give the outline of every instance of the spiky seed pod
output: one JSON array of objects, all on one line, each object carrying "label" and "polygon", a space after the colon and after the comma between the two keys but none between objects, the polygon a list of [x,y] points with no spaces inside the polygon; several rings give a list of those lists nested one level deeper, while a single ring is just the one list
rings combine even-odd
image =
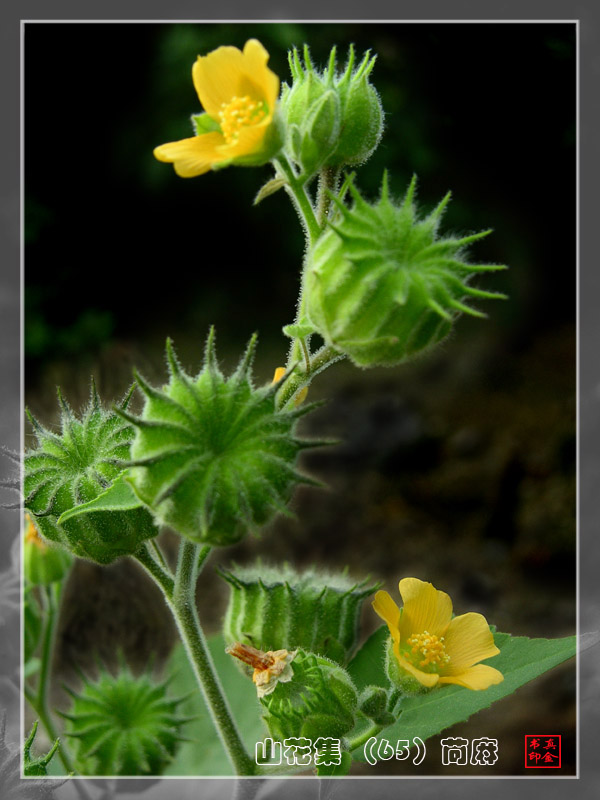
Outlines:
[{"label": "spiky seed pod", "polygon": [[227,652],[254,668],[253,677],[259,699],[265,709],[264,718],[273,739],[283,741],[289,737],[305,737],[316,740],[318,736],[340,738],[346,735],[355,725],[358,700],[358,693],[347,671],[331,660],[300,649],[290,652],[285,649],[266,652],[237,643],[227,648]]},{"label": "spiky seed pod", "polygon": [[[114,412],[104,410],[92,382],[91,400],[80,419],[58,392],[62,415],[60,433],[54,433],[44,427],[29,413],[39,446],[24,457],[24,506],[30,513],[36,529],[47,539],[65,547],[74,555],[105,565],[122,556],[136,552],[143,541],[158,534],[151,515],[123,482],[124,462],[129,459],[133,428]],[[121,407],[126,408],[131,394],[130,390]]]},{"label": "spiky seed pod", "polygon": [[360,613],[364,600],[379,588],[379,584],[369,585],[368,579],[361,582],[354,582],[345,574],[328,574],[312,568],[300,574],[287,564],[282,567],[269,567],[257,562],[254,566],[236,567],[231,570],[219,569],[219,575],[230,584],[230,596],[223,626],[223,633],[226,643],[240,642],[264,650],[303,648],[341,663],[348,662],[358,642]]},{"label": "spiky seed pod", "polygon": [[308,48],[305,44],[302,61],[296,48],[289,52],[288,57],[293,80],[292,86],[283,85],[281,106],[288,130],[288,147],[294,159],[309,176],[322,167],[337,167],[360,164],[367,160],[378,144],[383,128],[383,112],[377,92],[368,81],[376,59],[366,52],[361,63],[355,68],[354,46],[350,46],[346,68],[340,75],[337,71],[336,48],[331,49],[328,67],[322,72],[317,71],[312,63]]},{"label": "spiky seed pod", "polygon": [[172,760],[179,742],[185,740],[181,735],[181,729],[190,718],[181,716],[177,710],[184,697],[168,697],[168,680],[156,683],[147,673],[135,678],[123,663],[116,677],[103,668],[95,681],[86,677],[79,693],[65,687],[73,701],[68,713],[59,712],[65,719],[65,733],[73,742],[73,752],[79,771],[86,775],[160,775]]},{"label": "spiky seed pod", "polygon": [[286,505],[296,484],[315,482],[297,472],[294,465],[300,450],[315,445],[294,436],[295,420],[310,409],[311,405],[291,411],[276,411],[275,396],[279,383],[256,389],[252,386],[251,369],[256,340],[253,336],[235,372],[227,379],[221,373],[216,360],[214,333],[212,329],[207,339],[203,369],[195,378],[189,377],[179,364],[171,343],[167,340],[167,357],[170,379],[162,389],[154,388],[138,375],[138,384],[146,399],[141,418],[121,412],[137,429],[132,451],[130,482],[139,498],[150,507],[159,520],[193,541],[217,545],[229,545],[241,539],[248,529],[255,529],[264,524],[278,511],[289,514]]},{"label": "spiky seed pod", "polygon": [[486,315],[465,303],[465,298],[505,298],[502,294],[480,290],[469,285],[470,278],[477,273],[505,269],[503,265],[473,265],[464,260],[464,251],[469,244],[487,235],[490,230],[463,237],[439,237],[437,231],[442,214],[450,198],[449,193],[429,215],[419,219],[414,202],[416,178],[412,180],[403,202],[397,206],[390,200],[385,173],[380,199],[373,205],[366,202],[350,180],[348,185],[355,203],[349,208],[337,197],[332,197],[340,212],[309,252],[305,282],[307,316],[319,334],[331,345],[362,367],[397,364],[433,346],[447,336],[458,316],[463,313],[482,318]]}]

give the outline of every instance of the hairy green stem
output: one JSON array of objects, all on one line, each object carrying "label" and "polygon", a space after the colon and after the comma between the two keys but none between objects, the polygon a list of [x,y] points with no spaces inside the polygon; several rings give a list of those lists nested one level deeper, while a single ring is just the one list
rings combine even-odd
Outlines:
[{"label": "hairy green stem", "polygon": [[331,198],[329,192],[336,192],[338,188],[340,173],[340,168],[326,167],[319,173],[318,189],[317,194],[316,214],[317,222],[322,230],[325,226],[331,205]]},{"label": "hairy green stem", "polygon": [[[43,594],[45,621],[40,654],[40,666],[39,679],[36,692],[25,686],[24,695],[45,729],[50,741],[54,743],[59,736],[48,706],[48,694],[54,650],[59,608],[62,591],[62,583],[56,582],[49,586],[39,587]],[[57,753],[67,773],[72,774],[76,772],[68,749],[62,739]]]},{"label": "hairy green stem", "polygon": [[315,376],[332,364],[346,357],[331,346],[324,346],[313,355],[308,370],[304,370],[298,367],[293,371],[284,383],[277,395],[277,405],[278,409],[282,409],[291,404],[296,393],[301,389],[310,384]]},{"label": "hairy green stem", "polygon": [[348,750],[351,752],[362,746],[372,737],[377,735],[384,727],[375,723],[374,724],[361,734],[360,734],[348,743]]},{"label": "hairy green stem", "polygon": [[146,541],[133,557],[137,560],[154,581],[155,581],[167,599],[172,597],[174,588],[174,581],[171,575],[168,574],[162,566],[155,558],[147,542]]},{"label": "hairy green stem", "polygon": [[216,672],[196,610],[195,593],[198,575],[210,552],[210,547],[197,545],[182,537],[174,581],[165,572],[145,545],[134,556],[160,588],[172,613],[189,661],[213,722],[236,773],[240,775],[251,775],[256,773],[257,767],[246,751]]},{"label": "hairy green stem", "polygon": [[308,244],[315,242],[321,232],[321,228],[319,224],[311,201],[306,191],[304,178],[297,175],[293,167],[285,156],[281,155],[274,162],[277,169],[287,180],[286,189],[291,198],[305,230]]}]

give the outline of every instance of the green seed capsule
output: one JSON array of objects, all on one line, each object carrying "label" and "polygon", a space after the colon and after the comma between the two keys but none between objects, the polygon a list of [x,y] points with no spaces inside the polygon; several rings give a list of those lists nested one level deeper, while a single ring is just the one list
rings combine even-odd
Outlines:
[{"label": "green seed capsule", "polygon": [[74,755],[80,772],[87,775],[160,775],[172,759],[181,738],[181,728],[189,720],[178,713],[177,708],[184,698],[168,698],[168,681],[157,683],[147,675],[134,676],[123,665],[116,677],[104,669],[96,681],[86,679],[79,693],[66,689],[74,700],[68,713],[60,713],[66,720],[66,734],[73,742]]},{"label": "green seed capsule", "polygon": [[237,567],[231,570],[219,569],[219,575],[230,584],[230,596],[223,627],[224,638],[227,643],[241,642],[263,650],[292,649],[300,647],[342,663],[348,662],[358,642],[358,627],[363,601],[377,589],[378,585],[368,585],[368,579],[357,584],[344,574],[329,574],[312,569],[299,574],[287,564],[282,567],[267,567],[260,563],[248,567]]},{"label": "green seed capsule", "polygon": [[322,737],[342,738],[355,726],[358,698],[358,693],[349,675],[341,666],[330,660],[300,649],[290,652],[285,649],[264,652],[240,643],[227,647],[227,652],[254,668],[253,679],[261,702],[265,709],[264,718],[273,739],[283,741],[290,737],[306,737],[312,740]]},{"label": "green seed capsule", "polygon": [[216,361],[214,334],[211,330],[206,346],[204,366],[195,379],[187,375],[177,360],[169,340],[167,350],[170,380],[162,389],[154,388],[138,375],[138,384],[146,399],[141,417],[120,413],[138,429],[131,449],[132,467],[128,480],[141,501],[151,508],[157,519],[193,541],[222,546],[238,542],[247,531],[263,525],[279,511],[289,514],[286,505],[298,483],[316,483],[294,469],[299,451],[315,444],[297,438],[294,433],[297,418],[311,409],[310,405],[291,411],[277,411],[275,405],[276,384],[256,389],[252,385],[251,370],[256,338],[252,339],[236,371],[228,379],[223,376]]},{"label": "green seed capsule", "polygon": [[[62,431],[54,433],[45,428],[29,413],[38,441],[38,447],[24,457],[24,505],[35,522],[35,526],[45,539],[63,546],[74,555],[105,565],[122,556],[135,553],[144,541],[158,534],[151,515],[123,482],[124,462],[129,458],[133,429],[114,412],[103,409],[93,385],[91,400],[82,417],[78,418],[59,393],[59,399],[62,410]],[[124,409],[129,401],[130,392],[123,404]]]},{"label": "green seed capsule", "polygon": [[394,206],[388,195],[387,176],[384,177],[380,201],[373,205],[367,203],[350,180],[349,188],[355,204],[350,208],[335,196],[338,213],[310,251],[305,276],[306,309],[308,320],[327,343],[349,357],[359,367],[396,365],[437,344],[447,336],[458,316],[463,313],[481,317],[485,315],[464,302],[466,298],[505,298],[500,294],[476,289],[469,285],[470,277],[479,272],[505,269],[499,265],[472,265],[463,260],[464,250],[470,243],[487,235],[487,231],[460,238],[438,238],[437,230],[442,213],[449,200],[448,194],[427,217],[418,218],[413,200],[416,181],[414,177],[402,203]]}]

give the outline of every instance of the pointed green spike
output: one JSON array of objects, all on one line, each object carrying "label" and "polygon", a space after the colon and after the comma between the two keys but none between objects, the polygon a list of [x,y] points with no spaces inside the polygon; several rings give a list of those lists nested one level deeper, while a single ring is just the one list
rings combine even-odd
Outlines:
[{"label": "pointed green spike", "polygon": [[327,71],[327,86],[332,86],[335,78],[336,58],[336,46],[334,45],[331,50],[330,53]]},{"label": "pointed green spike", "polygon": [[240,382],[244,380],[250,380],[256,349],[258,338],[258,333],[253,333],[246,347],[246,349],[232,377],[235,382]]},{"label": "pointed green spike", "polygon": [[437,222],[441,217],[449,202],[451,198],[452,193],[449,191],[435,208],[429,215],[428,220]]},{"label": "pointed green spike", "polygon": [[339,83],[339,85],[346,84],[351,80],[352,74],[354,64],[355,56],[354,46],[352,42],[349,47],[348,58],[346,69],[342,78]]},{"label": "pointed green spike", "polygon": [[370,58],[370,50],[367,50],[364,55],[363,59],[361,63],[357,69],[353,77],[356,80],[360,79],[366,72]]},{"label": "pointed green spike", "polygon": [[172,378],[181,378],[181,376],[185,374],[179,362],[175,352],[172,339],[169,336],[166,341],[166,349],[167,361],[169,372]]},{"label": "pointed green spike", "polygon": [[297,75],[296,76],[300,81],[304,76],[304,71],[300,60],[298,51],[295,46],[293,49],[293,59],[296,70]]},{"label": "pointed green spike", "polygon": [[470,296],[487,299],[501,299],[506,300],[508,299],[508,295],[498,292],[494,292],[486,291],[474,288],[469,286],[465,286],[464,289]]},{"label": "pointed green spike", "polygon": [[96,383],[93,375],[91,376],[90,397],[90,406],[93,411],[101,411],[101,404],[99,395],[97,389]]},{"label": "pointed green spike", "polygon": [[474,234],[459,238],[456,242],[457,245],[461,247],[465,245],[479,240],[487,236],[494,231],[491,228]]},{"label": "pointed green spike", "polygon": [[298,79],[298,75],[295,67],[293,55],[293,50],[288,50],[287,57],[291,75],[294,80]]},{"label": "pointed green spike", "polygon": [[135,380],[129,388],[125,394],[123,400],[121,401],[120,408],[124,410],[128,407],[136,387]]},{"label": "pointed green spike", "polygon": [[314,73],[314,66],[312,62],[309,49],[308,44],[304,44],[303,53],[304,58],[304,62],[307,74]]},{"label": "pointed green spike", "polygon": [[467,314],[471,316],[482,318],[486,318],[487,314],[484,313],[470,307],[454,299],[448,301],[450,306],[463,313]]},{"label": "pointed green spike", "polygon": [[438,302],[431,297],[428,297],[426,302],[428,306],[440,316],[444,319],[450,321],[452,320],[452,315],[447,312]]},{"label": "pointed green spike", "polygon": [[389,173],[387,169],[384,169],[382,180],[381,192],[380,199],[380,203],[387,206],[391,205],[389,195]]},{"label": "pointed green spike", "polygon": [[412,208],[415,192],[417,181],[417,177],[414,173],[402,204],[402,209],[407,209]]},{"label": "pointed green spike", "polygon": [[369,63],[365,72],[365,76],[368,77],[372,71],[374,67],[377,57],[375,54],[371,59]]},{"label": "pointed green spike", "polygon": [[216,332],[214,326],[211,326],[209,332],[206,342],[205,348],[203,368],[216,377],[221,374],[218,364],[216,353]]}]

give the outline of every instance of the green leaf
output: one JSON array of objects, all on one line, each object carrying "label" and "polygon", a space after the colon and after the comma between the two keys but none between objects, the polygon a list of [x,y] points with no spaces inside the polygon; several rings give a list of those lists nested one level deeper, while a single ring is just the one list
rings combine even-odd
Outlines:
[{"label": "green leaf", "polygon": [[66,521],[81,514],[90,512],[107,511],[126,511],[141,507],[143,505],[137,497],[129,484],[124,479],[124,475],[115,480],[111,487],[91,501],[74,507],[63,513],[57,523],[62,524]]},{"label": "green leaf", "polygon": [[282,330],[285,335],[291,338],[303,338],[315,332],[315,328],[312,324],[305,321],[284,326]]},{"label": "green leaf", "polygon": [[257,194],[253,202],[253,205],[257,205],[267,197],[273,194],[288,183],[286,178],[278,177],[270,180],[263,185]]},{"label": "green leaf", "polygon": [[[525,684],[575,655],[576,649],[576,635],[559,639],[530,639],[526,637],[513,637],[509,634],[495,632],[494,640],[500,651],[499,655],[489,660],[489,664],[503,673],[504,681],[483,691],[474,691],[456,686],[443,686],[426,694],[402,698],[400,705],[400,715],[397,721],[382,732],[379,737],[391,740],[396,738],[409,739],[419,737],[424,740],[460,722],[467,720],[470,716],[512,693]],[[383,647],[388,634],[386,626],[382,626],[364,645],[349,665],[349,672],[360,688],[365,684],[368,676],[368,683],[384,686],[389,685],[383,669]],[[356,760],[363,760],[363,754],[359,748],[352,754]]]},{"label": "green leaf", "polygon": [[387,689],[390,685],[385,673],[384,657],[385,645],[389,636],[388,628],[384,625],[372,634],[359,650],[349,664],[347,669],[359,691],[370,685],[377,685]]}]

